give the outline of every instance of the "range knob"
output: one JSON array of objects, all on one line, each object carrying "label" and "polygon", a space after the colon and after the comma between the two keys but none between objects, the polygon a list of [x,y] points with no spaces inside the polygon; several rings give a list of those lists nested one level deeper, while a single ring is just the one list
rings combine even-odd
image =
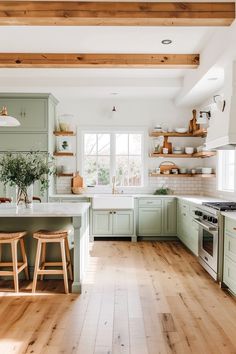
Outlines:
[{"label": "range knob", "polygon": [[202,212],[197,210],[196,212],[195,210],[195,215],[200,216],[202,216]]},{"label": "range knob", "polygon": [[203,219],[206,220],[208,219],[208,216],[207,215],[203,215]]},{"label": "range knob", "polygon": [[208,216],[207,220],[210,222],[213,222],[213,217],[212,216]]},{"label": "range knob", "polygon": [[218,222],[217,218],[213,218],[212,222],[215,224],[219,223]]}]

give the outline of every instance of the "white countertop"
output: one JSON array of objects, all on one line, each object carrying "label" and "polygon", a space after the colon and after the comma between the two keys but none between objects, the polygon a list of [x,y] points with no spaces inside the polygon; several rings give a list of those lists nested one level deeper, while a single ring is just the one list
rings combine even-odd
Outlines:
[{"label": "white countertop", "polygon": [[[196,204],[201,204],[204,202],[209,202],[226,201],[220,198],[204,196],[190,195],[174,195],[176,194],[170,195],[164,195],[144,194],[139,194],[125,193],[123,194],[115,194],[114,197],[117,196],[132,196],[135,198],[176,198],[188,201],[189,202]],[[105,193],[100,194],[96,193],[92,194],[83,194],[79,195],[73,194],[54,194],[49,197],[54,198],[62,198],[60,199],[67,198],[75,199],[86,198],[93,198],[100,195],[106,196],[107,195],[112,195],[109,193],[105,194]]]},{"label": "white countertop", "polygon": [[226,217],[231,219],[236,220],[236,212],[234,211],[235,212],[231,211],[224,211],[226,212],[221,212],[221,216],[222,215]]},{"label": "white countertop", "polygon": [[75,217],[82,216],[86,210],[90,207],[90,203],[79,203],[75,205],[75,203],[37,203],[33,204],[32,208],[21,208],[23,207],[18,208],[15,203],[10,204],[0,204],[0,217]]}]

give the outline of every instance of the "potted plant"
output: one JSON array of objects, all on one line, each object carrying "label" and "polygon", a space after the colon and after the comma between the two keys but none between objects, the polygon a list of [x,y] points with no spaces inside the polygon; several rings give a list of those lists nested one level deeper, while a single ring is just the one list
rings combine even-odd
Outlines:
[{"label": "potted plant", "polygon": [[4,154],[0,161],[0,180],[5,185],[9,183],[10,186],[17,186],[17,197],[16,199],[17,205],[21,202],[27,207],[31,206],[33,194],[33,185],[35,181],[40,181],[41,187],[41,192],[45,191],[49,185],[48,176],[55,173],[55,168],[53,162],[53,158],[47,154],[43,154],[39,152],[30,152],[25,154],[21,153],[14,154],[12,153],[8,153]]}]

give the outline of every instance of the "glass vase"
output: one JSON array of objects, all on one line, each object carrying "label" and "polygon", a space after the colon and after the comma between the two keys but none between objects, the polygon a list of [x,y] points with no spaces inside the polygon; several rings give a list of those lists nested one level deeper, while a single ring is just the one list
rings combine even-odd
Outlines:
[{"label": "glass vase", "polygon": [[17,186],[16,191],[16,203],[18,207],[27,208],[31,208],[33,204],[33,184],[29,186],[27,186],[21,187]]}]

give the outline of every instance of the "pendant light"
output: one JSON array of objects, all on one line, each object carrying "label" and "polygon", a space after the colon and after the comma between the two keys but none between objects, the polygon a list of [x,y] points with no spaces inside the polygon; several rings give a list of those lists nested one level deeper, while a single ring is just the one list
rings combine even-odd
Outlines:
[{"label": "pendant light", "polygon": [[8,115],[7,108],[4,106],[0,112],[0,126],[5,127],[11,127],[20,126],[20,123],[17,119],[13,117]]}]

